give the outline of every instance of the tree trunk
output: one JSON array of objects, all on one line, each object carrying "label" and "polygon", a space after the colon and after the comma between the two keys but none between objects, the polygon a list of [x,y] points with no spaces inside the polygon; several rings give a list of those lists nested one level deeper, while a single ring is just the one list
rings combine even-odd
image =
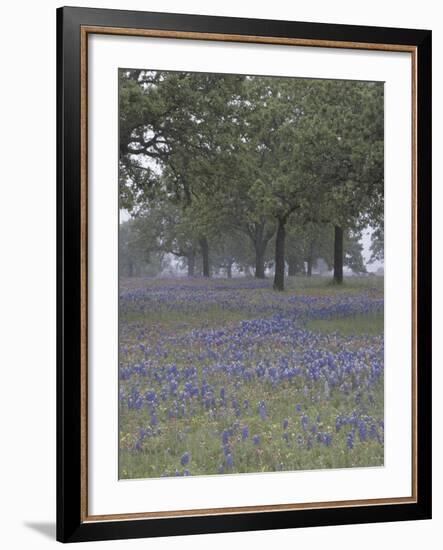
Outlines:
[{"label": "tree trunk", "polygon": [[334,270],[333,279],[336,284],[343,284],[343,228],[335,225],[334,232]]},{"label": "tree trunk", "polygon": [[307,276],[310,277],[312,276],[312,258],[308,258],[307,263]]},{"label": "tree trunk", "polygon": [[285,227],[286,219],[279,219],[278,222],[275,247],[275,271],[273,289],[280,291],[284,290],[285,262]]},{"label": "tree trunk", "polygon": [[209,247],[207,238],[206,237],[202,237],[199,241],[200,246],[202,255],[203,271],[203,276],[206,277],[210,277],[209,251]]},{"label": "tree trunk", "polygon": [[255,232],[253,240],[253,243],[255,251],[255,277],[260,279],[264,279],[265,277],[264,259],[267,243],[264,239],[264,223],[255,223]]},{"label": "tree trunk", "polygon": [[195,273],[195,252],[196,251],[192,250],[187,257],[187,261],[188,273],[187,272],[188,277],[194,277]]},{"label": "tree trunk", "polygon": [[256,243],[255,248],[255,277],[261,279],[265,278],[264,255],[266,246],[261,243]]},{"label": "tree trunk", "polygon": [[227,267],[227,278],[230,279],[232,278],[232,262],[228,262]]},{"label": "tree trunk", "polygon": [[294,257],[290,257],[289,259],[288,257],[288,276],[291,277],[295,277],[297,272],[297,262],[295,258]]}]

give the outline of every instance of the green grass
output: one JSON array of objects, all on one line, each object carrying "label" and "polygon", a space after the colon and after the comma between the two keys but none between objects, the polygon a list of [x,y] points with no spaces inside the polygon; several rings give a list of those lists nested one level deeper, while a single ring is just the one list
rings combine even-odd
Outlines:
[{"label": "green grass", "polygon": [[[218,404],[220,387],[226,388],[226,407],[212,406],[208,411],[202,407],[200,397],[186,401],[186,415],[177,414],[169,415],[174,399],[160,400],[157,410],[158,422],[155,435],[145,437],[139,449],[135,448],[141,428],[149,429],[151,418],[148,408],[129,409],[121,404],[119,422],[120,431],[119,478],[124,479],[158,477],[164,473],[172,476],[176,470],[184,472],[179,459],[186,452],[190,453],[191,461],[188,467],[193,475],[216,475],[224,460],[221,436],[223,430],[238,424],[229,442],[234,460],[233,468],[223,473],[265,472],[377,466],[384,465],[384,447],[376,440],[360,441],[357,430],[353,450],[347,448],[348,425],[336,433],[335,423],[337,415],[349,416],[355,409],[364,419],[368,415],[377,424],[383,417],[384,390],[383,375],[370,391],[358,389],[359,379],[350,376],[348,388],[325,390],[324,380],[312,381],[299,377],[275,386],[262,378],[238,382],[222,372],[208,372],[204,376],[213,389]],[[375,298],[383,296],[383,278],[347,278],[342,286],[332,285],[329,279],[318,277],[298,277],[287,280],[287,289],[282,294],[272,290],[272,280],[266,288],[238,289],[227,297],[225,290],[235,289],[236,281],[216,280],[221,304],[214,303],[212,299],[178,304],[182,310],[160,302],[149,303],[149,291],[161,285],[161,281],[140,280],[140,286],[146,288],[148,306],[141,311],[128,305],[120,317],[121,328],[127,327],[123,343],[129,351],[121,357],[125,364],[141,364],[145,361],[168,368],[173,362],[180,370],[193,366],[197,367],[199,385],[205,370],[215,362],[236,361],[254,369],[259,362],[268,365],[277,364],[280,357],[289,357],[293,364],[297,364],[297,356],[291,355],[295,350],[302,354],[311,347],[336,353],[358,350],[380,344],[384,328],[383,314],[360,315],[352,317],[307,321],[306,328],[316,334],[308,334],[308,343],[301,344],[269,334],[251,342],[244,350],[244,356],[229,358],[230,341],[221,344],[209,343],[202,339],[183,345],[183,336],[194,329],[227,327],[232,330],[244,319],[271,317],[277,311],[291,311],[293,302],[287,301],[290,296],[298,295],[346,297],[363,291]],[[134,385],[142,395],[153,388],[159,396],[163,385],[169,385],[134,373],[130,379],[120,381],[120,389],[129,391]],[[311,432],[312,424],[317,424],[318,431],[332,434],[333,442],[330,448],[316,441]],[[309,419],[309,429],[304,431],[295,405],[300,405]],[[258,415],[257,404],[262,401],[266,403],[269,418],[265,423]],[[241,406],[241,415],[237,417],[230,403],[233,396]],[[287,442],[283,440],[282,419],[288,419]],[[243,442],[240,431],[243,426],[249,426],[249,437]],[[195,285],[195,281],[180,280],[180,286]],[[216,359],[204,355],[209,349],[220,357]],[[259,435],[260,443],[254,446],[252,439],[253,434]],[[214,285],[214,280],[207,282],[200,280],[199,286]],[[140,349],[140,342],[147,346],[146,356]],[[249,409],[242,408],[245,400],[249,400]],[[230,299],[229,308],[221,305]],[[181,380],[177,393],[184,389]],[[306,447],[312,437],[312,448]],[[339,334],[330,338],[323,335]]]},{"label": "green grass", "polygon": [[336,285],[330,277],[313,276],[311,277],[297,276],[299,277],[286,277],[286,288],[285,292],[293,293],[295,291],[296,293],[301,291],[304,295],[314,295],[323,296],[342,294],[355,294],[364,291],[368,291],[375,294],[383,295],[384,285],[384,277],[344,277],[343,285]]},{"label": "green grass", "polygon": [[[332,392],[330,399],[315,403],[303,396],[302,387],[287,384],[275,392],[271,389],[252,384],[239,391],[238,399],[248,398],[254,405],[260,400],[266,400],[270,420],[264,422],[258,417],[255,406],[241,417],[240,424],[249,426],[250,436],[243,442],[238,432],[230,440],[235,462],[231,473],[272,472],[279,471],[281,464],[286,471],[357,467],[382,466],[384,459],[383,447],[373,440],[358,444],[352,452],[346,451],[346,437],[349,429],[343,428],[339,433],[335,433],[335,419],[338,414],[352,409],[355,405],[350,397],[346,400],[340,392]],[[159,476],[159,470],[173,474],[177,467],[181,472],[180,457],[186,451],[190,452],[192,459],[190,467],[193,475],[216,474],[218,465],[223,462],[220,435],[222,430],[237,420],[233,413],[216,419],[203,411],[189,419],[174,419],[160,435],[150,438],[142,452],[134,453],[131,449],[131,437],[120,439],[119,473],[121,479],[133,479]],[[306,440],[310,432],[304,433],[300,426],[300,416],[294,409],[294,403],[301,403],[310,420],[310,426],[318,413],[321,412],[321,420],[318,424],[318,430],[333,433],[334,443],[330,448],[317,444],[314,437],[311,451],[306,448]],[[149,414],[144,411],[132,411],[127,413],[124,433],[136,433],[138,425],[149,425]],[[383,417],[383,384],[382,380],[373,393],[375,403],[371,405],[365,401],[364,407],[367,412],[376,417]],[[289,422],[288,430],[289,444],[282,442],[282,418],[287,418]],[[260,434],[260,444],[256,446],[251,442],[254,433]],[[302,445],[297,444],[297,438],[302,438]]]},{"label": "green grass", "polygon": [[191,314],[189,311],[153,310],[142,313],[136,312],[130,312],[121,315],[121,323],[142,323],[149,327],[163,327],[168,330],[186,330],[207,327],[222,327],[232,323],[236,323],[244,319],[254,317],[252,313],[248,315],[243,310],[235,311],[226,310],[216,305],[210,308],[205,308],[204,312]]},{"label": "green grass", "polygon": [[324,320],[321,319],[308,321],[305,327],[310,330],[325,333],[337,332],[345,336],[356,335],[366,335],[373,336],[382,334],[384,330],[384,315],[370,314],[368,315],[363,315],[347,318]]}]

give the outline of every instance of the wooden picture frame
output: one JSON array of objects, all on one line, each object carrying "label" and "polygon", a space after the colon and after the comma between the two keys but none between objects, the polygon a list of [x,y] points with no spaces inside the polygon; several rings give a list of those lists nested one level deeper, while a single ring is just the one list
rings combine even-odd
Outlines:
[{"label": "wooden picture frame", "polygon": [[[57,539],[66,542],[285,528],[422,519],[431,518],[431,31],[325,24],[82,8],[58,8],[57,16],[57,282]],[[88,173],[88,88],[87,83],[88,37],[97,34],[306,47],[403,52],[410,54],[412,67],[412,240],[412,286],[411,290],[412,346],[412,403],[411,496],[386,498],[221,508],[180,510],[171,512],[129,513],[123,509],[116,515],[90,515],[88,511]]]}]

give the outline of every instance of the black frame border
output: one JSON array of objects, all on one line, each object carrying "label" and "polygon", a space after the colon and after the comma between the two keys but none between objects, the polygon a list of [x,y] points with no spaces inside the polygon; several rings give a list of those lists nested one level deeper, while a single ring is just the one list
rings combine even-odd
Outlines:
[{"label": "black frame border", "polygon": [[[426,519],[431,517],[431,285],[431,31],[407,29],[222,17],[85,8],[64,7],[57,9],[57,541],[70,542],[287,528]],[[81,413],[80,347],[81,321],[80,315],[81,259],[80,155],[81,151],[80,90],[80,26],[111,27],[306,39],[315,40],[415,46],[417,50],[417,207],[417,254],[416,259],[417,281],[417,396],[417,502],[410,503],[209,515],[110,521],[82,522],[80,509],[81,449],[80,419]]]}]

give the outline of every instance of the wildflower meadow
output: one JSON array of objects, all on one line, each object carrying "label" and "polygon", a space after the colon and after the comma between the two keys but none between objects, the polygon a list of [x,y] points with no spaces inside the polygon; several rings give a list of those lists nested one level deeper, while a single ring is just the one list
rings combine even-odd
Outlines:
[{"label": "wildflower meadow", "polygon": [[356,467],[382,466],[384,454],[383,391],[383,278],[349,280],[339,289],[321,277],[290,284],[284,293],[274,293],[270,282],[251,279],[161,279],[135,278],[122,281],[120,296],[120,363],[119,367],[120,447],[120,478],[225,474]]}]

